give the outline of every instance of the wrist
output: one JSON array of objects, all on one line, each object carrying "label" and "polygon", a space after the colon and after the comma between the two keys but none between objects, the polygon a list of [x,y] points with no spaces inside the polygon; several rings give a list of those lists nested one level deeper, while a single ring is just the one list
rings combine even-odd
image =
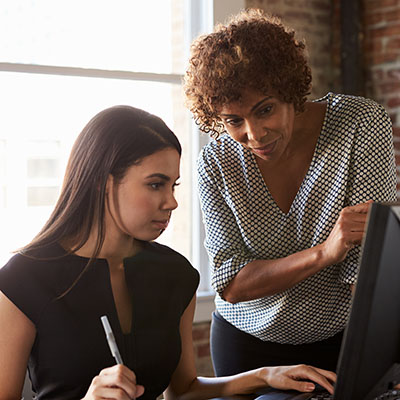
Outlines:
[{"label": "wrist", "polygon": [[262,367],[256,370],[255,370],[257,378],[257,382],[259,382],[262,386],[260,387],[270,386],[269,379],[270,381],[271,369],[272,367]]},{"label": "wrist", "polygon": [[316,262],[316,264],[320,266],[320,270],[326,267],[335,263],[335,260],[333,260],[329,253],[325,242],[322,243],[315,246],[314,246]]}]

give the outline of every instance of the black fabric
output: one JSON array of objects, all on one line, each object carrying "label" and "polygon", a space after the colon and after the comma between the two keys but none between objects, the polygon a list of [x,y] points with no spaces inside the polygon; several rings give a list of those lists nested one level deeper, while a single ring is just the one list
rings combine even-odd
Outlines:
[{"label": "black fabric", "polygon": [[145,386],[145,393],[140,399],[155,399],[167,386],[180,358],[181,349],[179,329],[180,318],[195,293],[199,280],[199,274],[184,257],[167,247],[154,243],[146,243],[143,250],[133,257],[124,260],[126,280],[132,297],[132,332],[127,335],[122,334],[112,292],[108,265],[105,259],[99,259],[87,270],[74,288],[60,300],[55,299],[68,288],[87,264],[88,259],[73,255],[65,255],[65,251],[58,245],[49,246],[35,254],[36,260],[17,253],[0,271],[0,290],[36,325],[37,333],[30,357],[28,367],[33,386],[38,395],[38,399],[76,399],[84,396],[92,380],[102,369],[116,364],[107,343],[100,317],[107,314],[125,365],[135,371],[137,382]]},{"label": "black fabric", "polygon": [[322,341],[300,345],[282,344],[264,341],[238,329],[225,320],[216,310],[212,317],[210,345],[213,364],[216,376],[224,376],[238,373],[265,366],[291,365],[298,364],[307,364],[329,370],[335,371],[337,364],[343,333],[341,332],[330,338]]}]

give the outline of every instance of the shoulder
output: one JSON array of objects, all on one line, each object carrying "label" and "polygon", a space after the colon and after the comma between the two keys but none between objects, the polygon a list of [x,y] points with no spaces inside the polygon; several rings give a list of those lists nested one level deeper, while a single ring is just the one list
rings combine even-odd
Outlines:
[{"label": "shoulder", "polygon": [[171,301],[172,297],[180,299],[179,302],[186,307],[197,288],[199,283],[199,273],[183,255],[169,247],[156,242],[145,242],[143,250],[132,257],[124,261],[127,280],[135,287],[139,284],[143,295],[143,289],[152,296],[157,292],[159,296],[164,295]]},{"label": "shoulder", "polygon": [[9,260],[0,270],[0,276],[2,279],[16,279],[23,276],[25,280],[26,278],[30,279],[34,277],[39,271],[46,267],[46,262],[41,258],[37,258],[33,253],[29,254],[17,253],[9,259]]},{"label": "shoulder", "polygon": [[57,243],[55,245],[49,245],[39,249],[31,250],[27,252],[20,252],[11,257],[4,267],[0,269],[0,273],[3,275],[5,274],[18,275],[22,273],[27,277],[29,276],[33,278],[33,276],[43,274],[48,275],[49,270],[55,269],[52,267],[56,265],[60,268],[60,264],[54,261],[60,259],[66,253]]},{"label": "shoulder", "polygon": [[64,274],[60,274],[60,270],[64,264],[54,261],[54,252],[49,249],[42,249],[26,254],[18,253],[11,258],[4,267],[0,269],[0,290],[26,315],[35,323],[39,320],[40,312],[43,307],[56,296],[57,296],[62,288],[60,278]]},{"label": "shoulder", "polygon": [[219,163],[228,158],[236,157],[242,154],[244,148],[227,134],[225,134],[217,139],[213,139],[201,149],[199,157],[199,161],[212,162]]},{"label": "shoulder", "polygon": [[223,185],[224,177],[229,176],[230,179],[241,176],[243,171],[249,166],[252,165],[252,153],[234,140],[229,135],[225,134],[216,140],[213,140],[202,148],[197,161],[197,171],[200,179],[213,181],[215,183]]},{"label": "shoulder", "polygon": [[372,117],[376,118],[377,117],[387,118],[387,114],[383,106],[373,100],[364,97],[340,94],[328,93],[323,99],[327,101],[329,110],[333,118],[339,116],[339,117],[351,119],[369,119]]},{"label": "shoulder", "polygon": [[146,268],[148,268],[150,264],[155,268],[161,269],[171,276],[175,272],[177,275],[184,276],[197,281],[199,277],[198,271],[194,268],[186,257],[177,251],[167,246],[154,241],[145,243],[144,250],[135,257],[136,261],[142,260],[146,260],[147,264]]}]

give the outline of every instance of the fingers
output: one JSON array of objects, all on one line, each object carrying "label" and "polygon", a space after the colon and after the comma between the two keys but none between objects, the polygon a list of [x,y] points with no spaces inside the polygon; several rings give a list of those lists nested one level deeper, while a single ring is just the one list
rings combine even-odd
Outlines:
[{"label": "fingers", "polygon": [[304,366],[307,370],[308,375],[308,379],[313,381],[313,382],[317,383],[326,389],[330,393],[332,394],[334,389],[333,385],[336,381],[336,375],[334,372],[325,370],[310,366]]},{"label": "fingers", "polygon": [[[333,372],[321,369],[306,365],[297,365],[299,366],[294,366],[291,372],[292,384],[292,388],[299,391],[309,392],[314,390],[315,386],[312,382],[314,382],[320,385],[325,388],[328,392],[332,394],[334,389],[333,384],[336,380],[336,374]],[[308,381],[313,381],[311,382],[306,382]]]},{"label": "fingers", "polygon": [[355,213],[368,213],[370,207],[373,202],[372,200],[369,200],[365,202],[351,206],[346,207],[345,210],[347,209],[348,210]]},{"label": "fingers", "polygon": [[315,383],[317,383],[326,389],[329,393],[333,393],[333,384],[336,380],[336,374],[330,371],[316,368],[306,365],[293,365],[295,366],[267,367],[266,368],[267,383],[272,387],[285,390],[290,389],[297,390],[303,392],[312,392],[315,388]]},{"label": "fingers", "polygon": [[330,381],[334,383],[336,382],[337,376],[335,372],[322,369],[315,367],[311,367],[315,370],[320,374],[324,376]]},{"label": "fingers", "polygon": [[346,248],[350,249],[355,246],[361,244],[366,224],[368,212],[371,205],[372,201],[367,202],[344,208],[341,213],[337,223],[342,232],[343,238]]},{"label": "fingers", "polygon": [[102,370],[99,375],[94,378],[86,396],[85,399],[94,399],[103,398],[123,400],[129,400],[141,396],[144,392],[144,387],[136,384],[136,376],[130,369],[123,365],[116,365]]}]

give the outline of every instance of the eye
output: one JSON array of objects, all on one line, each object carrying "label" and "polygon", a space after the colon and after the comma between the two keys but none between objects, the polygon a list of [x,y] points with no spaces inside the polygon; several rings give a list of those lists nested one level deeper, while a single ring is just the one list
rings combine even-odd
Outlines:
[{"label": "eye", "polygon": [[272,105],[267,105],[263,107],[259,110],[258,114],[262,116],[270,113],[273,107]]},{"label": "eye", "polygon": [[229,118],[224,120],[225,124],[234,127],[239,127],[243,120],[242,118]]},{"label": "eye", "polygon": [[147,185],[149,186],[154,190],[158,190],[164,186],[164,182],[152,182]]}]

